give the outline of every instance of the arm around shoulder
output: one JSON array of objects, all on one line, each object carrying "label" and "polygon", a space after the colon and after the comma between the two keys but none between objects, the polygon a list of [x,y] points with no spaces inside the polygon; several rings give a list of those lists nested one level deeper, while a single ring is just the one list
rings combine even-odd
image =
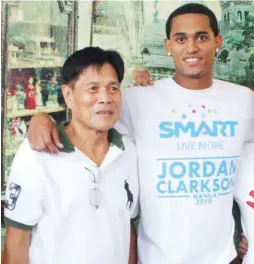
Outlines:
[{"label": "arm around shoulder", "polygon": [[51,152],[52,153],[57,153],[58,151],[57,147],[62,148],[63,147],[59,139],[59,138],[55,122],[54,121],[51,116],[50,116],[46,113],[39,113],[35,115],[34,115],[30,121],[29,124],[28,134],[28,138],[30,145],[32,149],[41,151],[42,150],[47,150]]}]

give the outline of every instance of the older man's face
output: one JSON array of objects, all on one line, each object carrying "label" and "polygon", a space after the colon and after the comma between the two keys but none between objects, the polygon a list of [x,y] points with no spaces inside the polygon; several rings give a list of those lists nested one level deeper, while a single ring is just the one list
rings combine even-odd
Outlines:
[{"label": "older man's face", "polygon": [[83,72],[75,83],[74,88],[71,92],[71,94],[68,106],[72,111],[72,119],[79,123],[97,131],[108,131],[116,122],[119,116],[120,111],[121,99],[120,83],[119,83],[115,69],[109,64],[104,64],[100,69],[91,66]]}]

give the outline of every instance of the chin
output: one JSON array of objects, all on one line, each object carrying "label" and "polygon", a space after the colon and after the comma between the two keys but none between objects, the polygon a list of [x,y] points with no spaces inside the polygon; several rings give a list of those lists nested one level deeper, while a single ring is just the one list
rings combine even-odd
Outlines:
[{"label": "chin", "polygon": [[200,71],[196,72],[187,72],[184,74],[186,77],[196,79],[201,77],[206,73],[203,71]]},{"label": "chin", "polygon": [[114,126],[99,126],[94,129],[100,132],[107,132]]},{"label": "chin", "polygon": [[99,124],[97,123],[94,127],[96,130],[106,132],[110,130],[112,127],[113,129],[113,127],[116,122],[109,122],[105,123],[101,123]]}]

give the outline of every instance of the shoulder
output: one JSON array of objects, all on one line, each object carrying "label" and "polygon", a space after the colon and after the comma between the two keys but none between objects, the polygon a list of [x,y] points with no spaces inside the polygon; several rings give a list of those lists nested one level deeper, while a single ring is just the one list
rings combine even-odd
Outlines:
[{"label": "shoulder", "polygon": [[42,161],[44,156],[50,155],[49,153],[43,152],[39,152],[32,149],[27,138],[21,144],[18,149],[18,150],[15,155],[13,162],[12,167],[20,168],[24,169],[29,168],[29,170],[36,169],[38,166]]},{"label": "shoulder", "polygon": [[122,139],[125,149],[126,150],[134,153],[136,152],[136,148],[135,144],[129,137],[123,136],[122,135]]},{"label": "shoulder", "polygon": [[136,160],[137,158],[137,151],[135,143],[128,137],[124,136],[122,136],[122,141],[124,145],[124,157],[126,158],[127,162],[131,161],[132,160]]},{"label": "shoulder", "polygon": [[30,146],[28,139],[24,139],[24,140],[19,147],[17,152],[16,153],[15,158],[18,159],[22,159],[24,161],[31,159],[35,159],[37,155],[37,152],[33,150]]},{"label": "shoulder", "polygon": [[137,96],[154,95],[152,94],[157,93],[158,90],[163,87],[169,86],[170,84],[169,78],[165,79],[163,79],[161,80],[155,81],[153,85],[149,86],[138,86],[126,88],[123,91],[123,97],[124,95],[127,99],[134,96],[136,97]]},{"label": "shoulder", "polygon": [[219,87],[219,89],[223,89],[223,90],[231,93],[243,96],[247,96],[252,97],[254,96],[254,92],[249,88],[245,86],[244,86],[229,82],[216,79],[214,81],[217,87],[218,85]]},{"label": "shoulder", "polygon": [[36,151],[32,150],[27,139],[25,139],[21,144],[15,156],[12,164],[11,171],[9,176],[9,180],[11,180],[21,184],[29,182],[29,186],[32,185],[37,182],[40,177],[41,173],[41,165],[40,167],[41,160],[39,157],[40,153]]}]

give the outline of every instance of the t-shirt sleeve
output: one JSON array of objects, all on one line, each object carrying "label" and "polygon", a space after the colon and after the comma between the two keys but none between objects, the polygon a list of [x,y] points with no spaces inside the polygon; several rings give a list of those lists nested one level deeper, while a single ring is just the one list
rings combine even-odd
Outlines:
[{"label": "t-shirt sleeve", "polygon": [[37,224],[40,219],[42,215],[42,199],[43,187],[40,167],[38,165],[37,157],[37,153],[31,149],[29,144],[26,139],[21,145],[14,158],[6,189],[5,200],[5,220],[8,225],[24,230],[30,230]]},{"label": "t-shirt sleeve", "polygon": [[[128,95],[126,90],[125,89],[122,93],[122,101],[120,115],[118,120],[116,124],[115,125],[115,129],[124,136],[126,136],[132,140],[133,141],[135,141],[134,134],[133,126],[132,121],[131,115],[129,109],[128,99]],[[125,88],[128,89],[132,89],[132,88]]]}]

